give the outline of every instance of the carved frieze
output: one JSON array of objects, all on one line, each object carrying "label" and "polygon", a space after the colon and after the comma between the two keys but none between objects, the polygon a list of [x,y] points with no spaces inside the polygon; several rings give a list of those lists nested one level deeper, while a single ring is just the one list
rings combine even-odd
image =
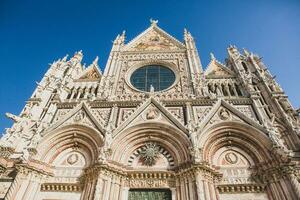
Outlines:
[{"label": "carved frieze", "polygon": [[0,188],[0,199],[4,198],[2,199],[4,199],[5,196],[8,191],[9,188],[12,183],[13,182],[7,182],[1,181]]},{"label": "carved frieze", "polygon": [[58,109],[54,118],[53,122],[55,122],[59,120],[68,113],[71,109]]},{"label": "carved frieze", "polygon": [[81,110],[79,111],[70,118],[64,122],[64,125],[76,124],[80,124],[90,127],[92,127],[96,128],[94,124],[87,114],[84,110]]},{"label": "carved frieze", "polygon": [[111,108],[100,108],[96,109],[97,108],[91,110],[92,113],[100,123],[101,125],[106,126],[108,122],[111,111]]},{"label": "carved frieze", "polygon": [[144,172],[146,173],[140,172],[135,173],[129,174],[129,178],[127,180],[125,184],[127,187],[134,188],[167,188],[174,187],[175,185],[175,180],[173,174],[169,173],[151,172]]},{"label": "carved frieze", "polygon": [[208,114],[212,107],[210,106],[193,106],[194,114],[194,115],[196,119],[194,119],[198,122],[201,122],[205,117]]},{"label": "carved frieze", "polygon": [[40,190],[43,191],[62,192],[81,192],[82,190],[82,189],[81,185],[77,183],[78,184],[64,183],[43,183],[41,186]]},{"label": "carved frieze", "polygon": [[[220,193],[261,193],[265,191],[265,187],[264,185],[250,184],[244,184],[240,185],[221,185],[217,186],[218,189]],[[259,199],[259,200],[263,200],[266,198],[261,198],[263,199]]]},{"label": "carved frieze", "polygon": [[257,121],[257,118],[251,106],[252,105],[239,105],[234,107],[237,109],[242,113],[251,119],[255,121]]},{"label": "carved frieze", "polygon": [[170,111],[171,114],[173,114],[173,116],[181,122],[184,123],[184,117],[183,108],[181,107],[166,107],[168,111]]},{"label": "carved frieze", "polygon": [[174,187],[175,185],[175,181],[163,179],[129,179],[127,182],[126,186],[132,188],[165,188]]},{"label": "carved frieze", "polygon": [[124,121],[131,115],[133,114],[136,108],[132,107],[128,108],[120,108],[119,110],[119,114],[118,123],[119,125]]}]

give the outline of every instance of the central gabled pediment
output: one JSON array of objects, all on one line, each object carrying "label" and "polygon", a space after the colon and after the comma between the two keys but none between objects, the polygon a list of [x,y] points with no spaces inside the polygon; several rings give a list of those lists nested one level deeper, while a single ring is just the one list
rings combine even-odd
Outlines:
[{"label": "central gabled pediment", "polygon": [[153,98],[149,98],[149,99],[136,109],[134,113],[121,124],[118,126],[114,132],[114,136],[120,132],[128,127],[131,127],[139,124],[148,123],[154,123],[165,124],[169,126],[171,126],[180,130],[185,133],[187,133],[187,130],[183,124],[178,120],[160,103],[154,99]]},{"label": "central gabled pediment", "polygon": [[125,46],[123,50],[126,51],[159,51],[176,50],[185,49],[185,45],[170,35],[160,28],[155,24],[152,24],[151,26],[131,41]]}]

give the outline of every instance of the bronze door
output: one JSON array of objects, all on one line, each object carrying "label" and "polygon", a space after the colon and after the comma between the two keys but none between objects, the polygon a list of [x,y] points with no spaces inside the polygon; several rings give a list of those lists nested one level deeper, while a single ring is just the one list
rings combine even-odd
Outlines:
[{"label": "bronze door", "polygon": [[171,200],[171,191],[167,189],[130,189],[129,191],[129,195],[128,200]]}]

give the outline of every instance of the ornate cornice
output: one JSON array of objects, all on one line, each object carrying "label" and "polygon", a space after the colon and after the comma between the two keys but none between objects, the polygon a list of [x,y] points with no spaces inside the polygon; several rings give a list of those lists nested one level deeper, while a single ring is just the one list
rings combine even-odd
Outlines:
[{"label": "ornate cornice", "polygon": [[284,178],[290,175],[294,175],[297,176],[297,172],[296,165],[291,163],[277,163],[273,162],[275,163],[269,163],[261,164],[253,168],[253,172],[252,177],[255,181],[264,184],[271,182],[277,182],[279,179]]},{"label": "ornate cornice", "polygon": [[116,105],[116,106],[123,107],[135,107],[139,105],[139,104],[143,102],[141,101],[107,101],[97,100],[90,103],[90,105],[91,108],[101,108],[112,107]]},{"label": "ornate cornice", "polygon": [[80,184],[76,183],[43,183],[41,186],[40,190],[44,192],[81,192],[82,190],[82,186]]},{"label": "ornate cornice", "polygon": [[57,104],[57,108],[60,109],[71,109],[75,107],[80,103],[78,102],[65,102]]},{"label": "ornate cornice", "polygon": [[220,193],[253,193],[261,193],[265,191],[265,185],[253,184],[232,184],[230,185],[218,185],[217,188]]},{"label": "ornate cornice", "polygon": [[3,146],[0,145],[0,157],[7,158],[14,152],[14,148],[11,147]]},{"label": "ornate cornice", "polygon": [[26,163],[24,164],[15,164],[15,168],[17,169],[18,173],[20,173],[24,175],[28,175],[29,173],[33,173],[40,176],[53,176],[53,173],[49,171],[45,171],[47,170],[41,168],[41,167],[38,168],[37,166],[33,166]]}]

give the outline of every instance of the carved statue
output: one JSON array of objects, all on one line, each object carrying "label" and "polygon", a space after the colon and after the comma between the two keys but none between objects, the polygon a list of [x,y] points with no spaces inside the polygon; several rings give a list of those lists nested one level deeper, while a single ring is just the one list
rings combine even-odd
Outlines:
[{"label": "carved statue", "polygon": [[284,111],[286,112],[290,112],[292,109],[291,105],[290,104],[286,98],[280,98],[279,101],[279,103]]},{"label": "carved statue", "polygon": [[9,117],[7,118],[11,119],[16,123],[20,122],[22,119],[22,118],[17,116],[10,113],[5,113],[6,117]]},{"label": "carved statue", "polygon": [[275,148],[277,148],[286,149],[286,148],[282,139],[279,131],[275,124],[275,115],[273,114],[271,118],[271,120],[265,120],[265,126],[269,133],[269,136]]},{"label": "carved statue", "polygon": [[208,86],[205,84],[203,84],[202,89],[202,95],[205,97],[211,97],[210,92],[209,94]]},{"label": "carved statue", "polygon": [[104,146],[105,149],[109,149],[111,145],[113,139],[112,137],[112,133],[115,128],[115,126],[112,121],[109,121],[106,127],[105,131]]},{"label": "carved statue", "polygon": [[15,122],[12,127],[12,128],[7,129],[6,132],[5,136],[1,139],[3,142],[3,144],[11,144],[16,141],[14,140],[20,136],[27,138],[31,135],[32,135],[32,129],[35,123],[35,122],[28,117],[27,116],[21,117],[14,115],[10,113],[6,113],[6,116],[11,119]]},{"label": "carved statue", "polygon": [[106,151],[104,147],[100,147],[99,150],[98,162],[103,163],[105,163],[107,159],[107,155]]},{"label": "carved statue", "polygon": [[201,148],[197,147],[191,147],[190,149],[190,153],[193,159],[196,163],[199,162],[203,161],[202,160],[202,152]]},{"label": "carved statue", "polygon": [[151,25],[156,25],[158,22],[158,20],[153,20],[151,17],[150,21]]},{"label": "carved statue", "polygon": [[194,148],[196,148],[194,149],[198,148],[197,132],[199,127],[195,123],[193,120],[189,120],[187,127],[187,128],[189,132],[189,137],[192,143],[193,147]]},{"label": "carved statue", "polygon": [[155,108],[150,108],[146,114],[146,119],[154,119],[158,117],[158,114]]},{"label": "carved statue", "polygon": [[251,92],[255,91],[253,84],[253,78],[252,73],[246,73],[244,72],[242,73],[246,82],[246,84],[250,91]]},{"label": "carved statue", "polygon": [[154,93],[155,89],[152,84],[151,86],[150,84],[150,93]]},{"label": "carved statue", "polygon": [[216,88],[216,92],[217,96],[223,96],[222,88],[221,90],[219,83]]}]

